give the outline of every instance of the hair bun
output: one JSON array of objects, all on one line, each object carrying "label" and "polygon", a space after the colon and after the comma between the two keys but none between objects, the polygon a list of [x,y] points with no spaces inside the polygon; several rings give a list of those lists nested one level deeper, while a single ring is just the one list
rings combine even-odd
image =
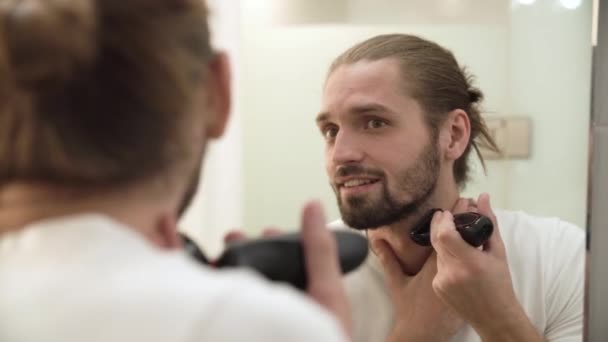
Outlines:
[{"label": "hair bun", "polygon": [[476,103],[480,102],[483,98],[483,93],[478,89],[476,88],[472,88],[468,90],[469,101],[472,103]]},{"label": "hair bun", "polygon": [[78,69],[91,63],[95,56],[96,44],[95,33],[97,24],[94,0],[1,0],[0,9],[1,38],[5,39],[5,44],[0,49],[6,49],[11,76],[20,86],[27,86],[50,82],[60,82],[70,78]]}]

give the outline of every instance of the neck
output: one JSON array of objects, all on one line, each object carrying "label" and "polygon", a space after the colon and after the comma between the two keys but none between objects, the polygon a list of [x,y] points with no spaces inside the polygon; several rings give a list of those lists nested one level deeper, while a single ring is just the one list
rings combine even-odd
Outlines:
[{"label": "neck", "polygon": [[380,239],[386,241],[393,250],[400,262],[403,270],[406,274],[411,275],[418,273],[432,252],[432,248],[420,246],[415,243],[410,239],[409,234],[414,224],[431,208],[441,208],[445,210],[452,210],[460,196],[457,185],[453,183],[448,186],[442,186],[438,184],[436,189],[431,197],[416,213],[404,219],[393,224],[368,231],[368,236],[371,242]]},{"label": "neck", "polygon": [[15,183],[6,185],[0,188],[0,236],[8,232],[21,230],[27,225],[40,220],[86,213],[96,213],[105,215],[133,229],[142,233],[147,237],[153,233],[155,217],[152,213],[158,212],[162,205],[149,200],[154,196],[146,196],[136,187],[124,189],[120,191],[93,189],[79,189],[37,184]]}]

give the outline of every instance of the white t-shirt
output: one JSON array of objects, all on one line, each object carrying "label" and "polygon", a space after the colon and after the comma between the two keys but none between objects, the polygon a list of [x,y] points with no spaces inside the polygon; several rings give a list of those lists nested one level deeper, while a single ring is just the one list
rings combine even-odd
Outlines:
[{"label": "white t-shirt", "polygon": [[[516,295],[531,321],[548,342],[565,342],[582,341],[583,332],[585,244],[585,234],[582,229],[558,219],[534,217],[522,212],[498,211],[496,215],[505,246],[513,284]],[[393,309],[385,283],[385,278],[381,263],[371,252],[366,263],[356,271],[346,276],[346,285],[352,308],[355,331],[355,342],[369,342],[384,341],[392,329],[393,321]],[[452,342],[475,342],[481,340],[473,328],[467,325],[452,338]],[[336,221],[330,225],[335,228],[344,227],[342,221]]]},{"label": "white t-shirt", "polygon": [[270,341],[345,341],[344,337],[336,321],[321,307],[285,285],[270,284],[248,271],[217,271],[197,264],[181,251],[162,251],[149,244],[137,233],[104,216],[96,215],[83,215],[39,222],[17,232],[0,236],[0,341],[7,342],[124,342]]}]

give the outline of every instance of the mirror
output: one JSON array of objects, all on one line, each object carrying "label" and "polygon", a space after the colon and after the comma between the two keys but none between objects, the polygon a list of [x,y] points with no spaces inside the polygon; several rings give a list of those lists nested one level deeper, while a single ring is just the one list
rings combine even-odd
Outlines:
[{"label": "mirror", "polygon": [[[341,0],[242,0],[232,2],[210,1],[217,14],[234,13],[227,22],[239,24],[238,32],[229,31],[230,50],[236,69],[235,93],[237,102],[229,137],[219,146],[213,146],[209,154],[229,168],[206,171],[204,195],[215,201],[197,200],[190,211],[190,218],[199,213],[208,218],[204,225],[193,219],[190,227],[204,226],[214,241],[200,241],[212,254],[221,248],[221,236],[226,228],[241,227],[256,235],[268,224],[294,229],[298,224],[298,213],[303,202],[311,198],[321,198],[330,221],[341,217],[324,169],[324,142],[313,119],[319,110],[327,69],[334,58],[354,44],[376,35],[390,33],[409,33],[434,41],[451,50],[460,64],[475,76],[475,83],[484,93],[483,114],[493,135],[506,155],[494,155],[485,151],[487,171],[472,157],[473,178],[462,192],[462,196],[475,197],[481,192],[491,193],[493,207],[541,216],[558,217],[583,229],[588,225],[588,203],[596,209],[590,221],[592,228],[608,220],[598,203],[606,203],[605,191],[596,190],[588,197],[592,61],[593,0]],[[595,59],[595,111],[603,97],[598,95],[601,48],[599,43]],[[602,152],[607,156],[603,132],[607,129],[595,127],[594,156]],[[596,158],[593,162],[596,177],[606,165]],[[599,266],[592,264],[591,278],[599,277]],[[232,217],[232,222],[214,221],[214,217]],[[227,154],[240,156],[232,161],[224,158]],[[591,240],[592,257],[595,244],[601,240]],[[592,182],[591,189],[604,189]],[[234,184],[224,179],[238,179]]]}]

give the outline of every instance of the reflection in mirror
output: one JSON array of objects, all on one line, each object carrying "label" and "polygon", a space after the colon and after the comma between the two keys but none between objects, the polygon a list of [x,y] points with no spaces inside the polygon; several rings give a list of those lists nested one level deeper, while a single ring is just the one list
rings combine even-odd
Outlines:
[{"label": "reflection in mirror", "polygon": [[[457,60],[476,76],[476,84],[484,92],[483,113],[499,141],[504,141],[507,133],[510,143],[505,150],[514,152],[501,159],[488,158],[486,177],[476,161],[472,161],[475,174],[465,193],[471,195],[484,191],[491,193],[496,206],[509,209],[522,209],[537,215],[557,215],[580,226],[584,226],[586,207],[586,166],[589,117],[591,52],[589,41],[591,26],[591,4],[585,0],[575,9],[569,10],[557,1],[518,2],[502,1],[383,1],[392,6],[380,6],[374,1],[338,1],[343,7],[313,0],[317,5],[302,9],[308,1],[244,0],[243,7],[240,92],[244,131],[245,205],[245,226],[259,228],[270,221],[292,228],[297,222],[295,215],[303,199],[318,196],[320,190],[331,216],[338,216],[337,206],[323,169],[323,145],[312,117],[318,112],[326,72],[332,59],[353,44],[375,35],[396,32],[416,34],[441,44],[455,53]],[[289,10],[290,4],[303,11]],[[557,185],[561,188],[559,195],[555,194]],[[278,201],[283,209],[276,211]]]},{"label": "reflection in mirror", "polygon": [[[581,338],[583,327],[583,265],[589,126],[591,70],[591,1],[503,1],[498,0],[426,1],[345,1],[280,1],[244,0],[242,11],[241,81],[239,88],[242,106],[245,178],[244,225],[254,232],[270,222],[286,227],[298,227],[295,214],[306,199],[320,196],[332,220],[342,218],[333,225],[359,228],[384,227],[367,231],[372,247],[385,263],[372,254],[367,265],[346,280],[352,302],[356,341],[381,341],[391,334],[394,338],[421,337],[450,337],[452,341],[477,341],[479,337],[496,337],[501,333],[519,333],[518,340]],[[465,201],[458,210],[476,210],[489,217],[496,213],[499,231],[483,251],[461,249],[469,254],[447,258],[445,253],[463,246],[460,240],[449,240],[434,245],[437,255],[408,241],[407,227],[430,205],[452,210],[458,196],[477,200],[476,208]],[[460,138],[470,132],[467,126],[470,102],[446,109],[438,105],[450,98],[441,84],[459,76],[434,42],[452,52],[459,64],[476,77],[461,92],[477,86],[485,96],[479,107],[490,135],[500,146],[501,154],[482,149],[487,171],[472,153],[470,181],[461,189],[451,177],[451,165],[463,152]],[[427,55],[416,55],[411,40],[370,44],[371,55],[353,53],[328,74],[329,65],[349,48],[374,36],[396,33],[424,38],[416,43]],[[413,59],[403,64],[371,56],[379,49],[407,51]],[[424,118],[435,104],[445,116],[434,132]],[[380,103],[384,109],[353,110],[355,101]],[[434,229],[449,231],[449,216]],[[480,193],[490,193],[492,212],[485,198],[477,199]],[[468,265],[479,272],[457,273]],[[424,88],[426,80],[447,78]],[[413,308],[412,320],[400,320]],[[424,320],[433,321],[432,331],[417,329],[430,326]],[[505,324],[494,330],[497,316]],[[428,104],[419,98],[426,96],[435,99]]]}]

